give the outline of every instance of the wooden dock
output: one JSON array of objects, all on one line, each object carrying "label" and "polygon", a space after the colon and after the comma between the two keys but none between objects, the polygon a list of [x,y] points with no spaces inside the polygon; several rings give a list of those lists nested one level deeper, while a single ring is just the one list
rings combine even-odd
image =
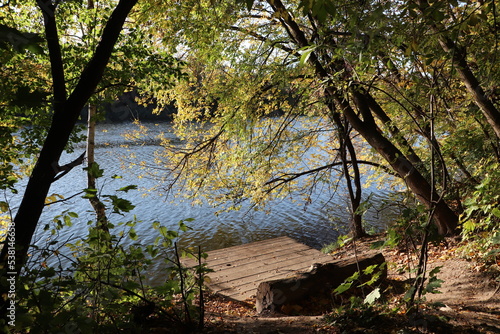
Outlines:
[{"label": "wooden dock", "polygon": [[[289,277],[300,272],[308,271],[313,264],[334,262],[332,257],[308,246],[304,245],[289,237],[281,237],[217,250],[207,252],[208,256],[205,262],[214,272],[208,274],[209,281],[206,285],[212,291],[234,300],[243,301],[255,297],[257,287],[261,282]],[[197,265],[193,259],[183,259],[184,264],[188,266]]]}]

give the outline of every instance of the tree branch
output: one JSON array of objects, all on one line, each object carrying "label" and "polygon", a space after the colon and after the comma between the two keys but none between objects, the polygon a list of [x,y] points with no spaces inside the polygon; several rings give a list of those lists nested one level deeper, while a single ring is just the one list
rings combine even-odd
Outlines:
[{"label": "tree branch", "polygon": [[121,31],[126,18],[131,10],[138,0],[121,0],[116,7],[109,19],[103,31],[101,39],[92,58],[83,71],[77,84],[74,90],[68,99],[68,105],[84,106],[93,93],[101,79],[108,62]]},{"label": "tree branch", "polygon": [[[335,162],[333,163],[316,168],[302,172],[296,173],[287,173],[277,178],[272,179],[266,182],[265,185],[270,185],[279,182],[278,185],[273,186],[273,189],[282,184],[289,182],[306,175],[317,173],[321,171],[342,165],[342,162]],[[368,161],[364,160],[357,160],[357,163],[360,164],[370,165],[381,169],[388,174],[401,178],[401,176],[393,171],[388,167],[375,162]],[[353,163],[349,159],[346,163]]]},{"label": "tree branch", "polygon": [[[253,37],[260,41],[265,42],[270,42],[269,38],[266,37],[259,34],[254,31],[235,26],[230,26],[229,29],[243,33]],[[275,42],[272,42],[272,46],[280,49],[284,51],[289,53],[293,53],[295,52],[293,49],[280,44],[284,42],[277,41],[273,41]]]},{"label": "tree branch", "polygon": [[83,163],[86,152],[84,151],[78,158],[71,162],[65,165],[61,166],[57,164],[54,165],[54,167],[59,174],[55,176],[52,182],[54,182],[61,178],[68,173],[75,167]]},{"label": "tree branch", "polygon": [[54,98],[54,108],[56,111],[63,107],[63,105],[66,100],[66,86],[62,56],[55,16],[56,6],[52,4],[52,0],[37,0],[37,3],[43,13],[45,33],[50,58],[52,79]]}]

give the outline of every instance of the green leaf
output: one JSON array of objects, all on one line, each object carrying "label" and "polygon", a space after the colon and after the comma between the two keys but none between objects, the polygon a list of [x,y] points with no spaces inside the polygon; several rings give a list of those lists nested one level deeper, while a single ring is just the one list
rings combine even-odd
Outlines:
[{"label": "green leaf", "polygon": [[191,218],[189,218],[184,220],[183,220],[178,223],[179,229],[183,232],[185,232],[191,229],[191,228],[184,223],[186,221],[192,221],[195,219]]},{"label": "green leaf", "polygon": [[164,226],[159,226],[159,229],[158,227],[160,234],[164,237],[168,237],[168,229]]},{"label": "green leaf", "polygon": [[358,279],[359,279],[360,275],[360,273],[361,272],[357,271],[345,280],[347,282],[352,282]]},{"label": "green leaf", "polygon": [[136,232],[135,229],[130,229],[129,232],[129,237],[133,240],[137,240],[138,237]]},{"label": "green leaf", "polygon": [[68,212],[67,211],[68,216],[72,217],[73,218],[78,218],[78,214],[74,212],[70,212],[72,211]]},{"label": "green leaf", "polygon": [[493,236],[492,239],[492,243],[495,244],[500,244],[500,232],[496,232]]},{"label": "green leaf", "polygon": [[403,298],[404,298],[405,301],[409,301],[411,297],[414,293],[415,292],[415,288],[413,285],[405,294]]},{"label": "green leaf", "polygon": [[316,48],[316,46],[308,46],[303,48],[302,48],[298,51],[302,50],[303,51],[301,55],[299,63],[302,66],[306,64],[312,52],[314,52]]},{"label": "green leaf", "polygon": [[431,277],[435,277],[437,273],[438,274],[439,273],[442,267],[443,266],[437,266],[437,267],[430,271],[429,276]]},{"label": "green leaf", "polygon": [[94,162],[89,166],[84,168],[84,170],[86,170],[91,177],[98,178],[103,176],[104,172],[104,170],[99,167],[98,163]]},{"label": "green leaf", "polygon": [[1,201],[0,202],[0,212],[7,212],[9,210],[9,206],[7,202]]},{"label": "green leaf", "polygon": [[123,187],[117,190],[119,191],[128,192],[129,190],[133,190],[137,189],[137,186],[135,185],[130,185]]},{"label": "green leaf", "polygon": [[84,189],[85,195],[81,197],[84,198],[88,199],[91,198],[95,198],[97,193],[97,189],[90,188]]},{"label": "green leaf", "polygon": [[363,270],[364,274],[367,274],[368,275],[373,273],[374,271],[378,266],[378,264],[375,264],[367,267]]},{"label": "green leaf", "polygon": [[378,273],[373,274],[370,280],[360,285],[360,286],[364,286],[366,285],[370,286],[377,282],[382,274],[382,271],[376,272]]},{"label": "green leaf", "polygon": [[491,212],[492,214],[498,218],[500,218],[500,209],[498,208],[493,208]]},{"label": "green leaf", "polygon": [[119,196],[111,195],[105,195],[104,197],[110,198],[112,202],[113,208],[113,213],[117,213],[121,214],[123,212],[128,212],[134,208],[136,207],[128,200],[117,197]]},{"label": "green leaf", "polygon": [[462,224],[463,228],[463,229],[470,232],[475,230],[476,226],[476,223],[472,220],[468,220]]},{"label": "green leaf", "polygon": [[72,224],[71,217],[67,215],[66,214],[63,218],[66,226],[72,226]]},{"label": "green leaf", "polygon": [[371,305],[377,300],[381,297],[380,290],[379,288],[376,288],[366,296],[364,300],[364,304],[368,304]]},{"label": "green leaf", "polygon": [[428,283],[425,288],[425,292],[436,294],[441,292],[438,290],[437,289],[441,287],[441,283],[444,281],[436,278],[437,277],[432,277],[429,279],[429,283]]},{"label": "green leaf", "polygon": [[337,288],[333,290],[337,295],[342,293],[350,289],[353,283],[351,282],[348,282],[340,284]]}]

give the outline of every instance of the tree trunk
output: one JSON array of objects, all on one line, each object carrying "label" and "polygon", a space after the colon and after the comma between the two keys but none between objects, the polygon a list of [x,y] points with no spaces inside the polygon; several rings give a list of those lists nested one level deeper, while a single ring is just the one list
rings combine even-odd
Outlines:
[{"label": "tree trunk", "polygon": [[[88,120],[87,143],[87,167],[90,168],[95,162],[95,156],[94,152],[95,146],[95,125],[96,109],[97,109],[95,104],[89,104],[88,109]],[[95,196],[89,198],[89,202],[90,202],[96,214],[97,222],[96,227],[104,232],[109,234],[108,224],[108,220],[106,214],[106,210],[105,206],[101,201],[96,191]],[[88,172],[87,175],[87,185],[89,189],[96,189],[96,178],[92,173]]]},{"label": "tree trunk", "polygon": [[434,221],[441,235],[453,234],[459,221],[457,216],[442,199],[436,203],[431,202],[439,198],[438,194],[432,190],[430,184],[397,147],[381,134],[376,125],[371,114],[369,102],[361,92],[354,92],[354,101],[363,116],[363,120],[361,120],[348,103],[340,97],[330,88],[327,93],[334,96],[337,102],[341,107],[351,124],[367,141],[392,167],[405,181],[407,185],[421,202],[429,209],[434,207]]},{"label": "tree trunk", "polygon": [[[361,178],[356,153],[348,129],[348,124],[344,124],[340,114],[332,111],[331,117],[337,127],[338,138],[340,145],[340,156],[348,190],[351,209],[351,221],[350,232],[353,238],[360,238],[366,236],[366,233],[362,225],[362,215],[358,210],[360,206],[362,193]],[[349,161],[350,161],[354,175],[352,179],[349,169]],[[350,159],[346,156],[349,152]]]},{"label": "tree trunk", "polygon": [[401,149],[406,152],[406,156],[411,163],[422,172],[426,175],[428,173],[423,162],[417,154],[413,149],[413,148],[401,132],[397,126],[393,123],[391,119],[381,107],[371,94],[367,94],[366,97],[369,103],[373,107],[372,111],[377,118],[386,126],[389,131],[394,139],[398,144]]},{"label": "tree trunk", "polygon": [[0,287],[2,317],[6,316],[8,285],[5,284],[7,279],[15,278],[19,275],[27,255],[31,240],[38,223],[50,187],[56,176],[61,171],[59,160],[81,111],[94,91],[102,77],[104,71],[127,16],[137,0],[120,0],[105,26],[100,42],[92,58],[83,71],[74,90],[66,101],[65,94],[65,85],[63,67],[63,62],[58,41],[58,36],[55,21],[55,7],[52,2],[39,0],[39,5],[44,15],[45,29],[45,36],[48,42],[53,81],[54,99],[54,113],[49,131],[27,185],[20,205],[12,225],[9,229],[9,233],[15,234],[15,262],[9,258],[9,245],[5,242],[0,255],[0,268],[2,283]]}]

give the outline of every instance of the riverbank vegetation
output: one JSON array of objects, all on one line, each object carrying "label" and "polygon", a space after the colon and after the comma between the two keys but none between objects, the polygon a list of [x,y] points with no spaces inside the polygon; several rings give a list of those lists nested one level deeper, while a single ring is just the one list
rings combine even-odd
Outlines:
[{"label": "riverbank vegetation", "polygon": [[[388,231],[385,246],[398,248],[403,245],[417,256],[412,281],[403,297],[402,313],[413,316],[421,311],[421,297],[439,287],[439,272],[426,270],[430,244],[452,237],[461,239],[455,254],[483,264],[483,269],[498,274],[500,243],[500,190],[499,33],[498,10],[495,1],[363,1],[307,0],[295,1],[209,0],[165,1],[63,1],[39,0],[30,5],[14,0],[1,3],[0,24],[0,85],[2,92],[0,107],[0,188],[4,191],[18,192],[17,181],[29,174],[19,208],[0,200],[5,239],[0,257],[2,312],[5,329],[9,329],[8,307],[16,303],[19,313],[12,331],[49,332],[63,330],[66,324],[78,324],[83,332],[127,330],[141,318],[153,314],[183,324],[203,325],[203,295],[199,289],[207,270],[200,264],[193,279],[181,265],[173,240],[178,234],[155,224],[160,236],[156,245],[135,244],[134,222],[123,223],[125,234],[115,234],[91,222],[88,235],[67,242],[77,256],[71,270],[53,265],[47,257],[57,257],[60,243],[43,248],[31,244],[45,205],[65,200],[62,194],[49,194],[50,186],[83,162],[83,157],[68,163],[59,162],[61,153],[83,138],[77,135],[77,120],[83,107],[117,99],[122,93],[134,90],[145,104],[153,102],[158,108],[175,104],[174,127],[182,145],[164,139],[155,161],[138,162],[135,168],[154,170],[161,190],[183,189],[179,196],[237,209],[244,201],[261,210],[272,198],[291,198],[306,209],[313,189],[334,189],[341,181],[348,189],[350,238],[354,240],[367,236],[363,215],[370,203],[362,191],[369,181],[398,191],[401,215]],[[160,254],[174,264],[162,288],[145,288],[141,282],[148,268]],[[80,195],[106,204],[110,215],[129,210],[133,204],[113,193],[103,197],[92,185]],[[75,216],[69,211],[54,220],[44,233],[57,235],[64,225],[70,225]],[[353,298],[349,312],[364,312],[365,303]],[[86,166],[90,176],[100,178],[98,164]],[[97,218],[112,230],[113,220]],[[200,306],[191,314],[195,294]],[[131,246],[121,245],[124,237],[132,239]],[[131,186],[118,190],[120,194],[135,188]]]}]

